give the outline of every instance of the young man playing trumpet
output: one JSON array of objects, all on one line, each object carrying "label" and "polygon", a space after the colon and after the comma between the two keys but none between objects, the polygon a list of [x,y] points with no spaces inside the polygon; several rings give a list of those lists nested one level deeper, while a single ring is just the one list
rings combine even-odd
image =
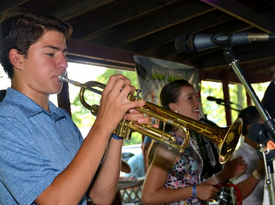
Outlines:
[{"label": "young man playing trumpet", "polygon": [[[121,75],[111,76],[103,92],[99,110],[96,121],[85,139],[83,139],[78,129],[67,112],[57,107],[49,101],[49,96],[60,92],[62,84],[57,77],[66,73],[67,64],[66,55],[67,51],[66,40],[70,37],[72,30],[70,26],[53,17],[19,9],[4,12],[1,22],[1,64],[11,80],[11,88],[7,89],[6,97],[0,105],[0,204],[85,204],[89,197],[96,204],[111,204],[115,195],[120,171],[122,141],[118,137],[110,138],[113,132],[123,118],[143,124],[151,122],[149,118],[138,112],[134,108],[143,106],[145,101],[129,101],[127,97],[129,93],[133,93],[135,89],[127,78]],[[101,167],[96,177],[96,173],[108,144],[108,149]]]}]

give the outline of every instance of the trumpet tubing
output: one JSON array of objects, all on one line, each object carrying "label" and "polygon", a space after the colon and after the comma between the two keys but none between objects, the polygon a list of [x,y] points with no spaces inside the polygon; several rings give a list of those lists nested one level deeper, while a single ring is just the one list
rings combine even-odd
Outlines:
[{"label": "trumpet tubing", "polygon": [[[132,121],[122,120],[117,128],[113,133],[125,139],[131,139],[131,133],[135,131],[154,139],[157,141],[164,143],[171,149],[177,149],[181,153],[184,151],[189,142],[190,135],[189,133],[189,129],[194,131],[209,139],[219,150],[219,160],[220,164],[226,163],[232,155],[238,143],[242,128],[242,119],[238,118],[230,127],[225,128],[221,128],[200,122],[165,109],[159,106],[149,102],[146,102],[145,106],[141,108],[135,108],[140,112],[146,114],[151,117],[163,122],[164,125],[169,124],[183,130],[185,133],[185,138],[183,144],[177,144],[175,137],[171,134],[150,125],[142,125]],[[59,80],[62,82],[67,82],[80,87],[79,97],[83,106],[90,110],[92,114],[96,116],[99,106],[97,105],[90,105],[85,101],[84,96],[85,90],[89,90],[98,94],[103,94],[99,89],[104,89],[105,85],[101,83],[93,81],[89,81],[83,84],[69,79],[64,76],[59,76]],[[128,94],[128,100],[132,101],[139,100],[141,97]]]}]

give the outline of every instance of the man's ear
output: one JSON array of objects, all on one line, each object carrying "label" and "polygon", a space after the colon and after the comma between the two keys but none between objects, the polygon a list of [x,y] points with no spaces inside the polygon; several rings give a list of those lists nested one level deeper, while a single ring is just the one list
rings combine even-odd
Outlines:
[{"label": "man's ear", "polygon": [[22,63],[21,58],[22,60],[23,55],[19,54],[19,52],[15,49],[11,49],[9,53],[9,57],[10,61],[13,65],[15,68],[20,69],[22,68]]},{"label": "man's ear", "polygon": [[174,112],[178,110],[177,109],[176,103],[169,103],[169,106],[170,110]]}]

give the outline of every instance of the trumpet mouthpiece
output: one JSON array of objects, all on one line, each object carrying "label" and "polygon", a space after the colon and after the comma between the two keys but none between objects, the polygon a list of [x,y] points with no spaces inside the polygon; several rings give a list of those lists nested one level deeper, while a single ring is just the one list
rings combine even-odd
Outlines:
[{"label": "trumpet mouthpiece", "polygon": [[63,75],[59,75],[61,76],[58,76],[59,81],[62,82],[66,82],[66,77]]}]

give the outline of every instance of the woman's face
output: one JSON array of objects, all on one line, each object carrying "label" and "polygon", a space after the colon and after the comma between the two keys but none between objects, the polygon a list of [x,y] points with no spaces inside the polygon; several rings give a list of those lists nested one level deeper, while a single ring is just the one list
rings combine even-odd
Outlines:
[{"label": "woman's face", "polygon": [[198,100],[197,94],[193,86],[183,86],[180,91],[180,95],[177,103],[170,103],[170,108],[172,111],[176,111],[180,114],[193,119],[195,120],[199,120],[200,118],[200,103]]}]

